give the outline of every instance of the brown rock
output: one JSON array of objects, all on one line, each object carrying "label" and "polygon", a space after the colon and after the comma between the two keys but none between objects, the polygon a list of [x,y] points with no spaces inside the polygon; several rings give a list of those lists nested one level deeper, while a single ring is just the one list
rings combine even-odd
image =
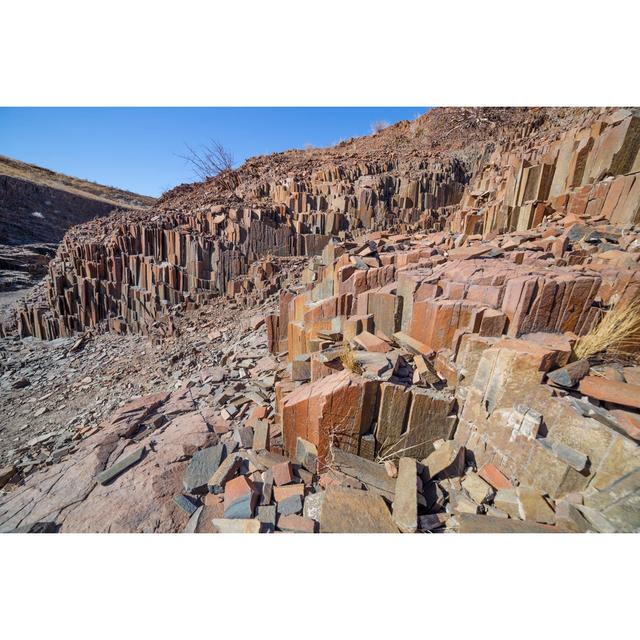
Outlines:
[{"label": "brown rock", "polygon": [[427,458],[422,460],[422,465],[426,468],[429,479],[444,478],[451,478],[463,476],[464,471],[464,463],[465,451],[464,447],[459,446],[455,441],[448,441],[443,443],[440,447],[431,453]]},{"label": "brown rock", "polygon": [[345,450],[357,453],[359,446],[360,436],[370,431],[373,415],[376,405],[377,383],[345,370],[311,383],[300,386],[289,394],[284,400],[283,413],[283,429],[285,448],[290,455],[295,454],[297,437],[303,438],[316,446],[318,451],[318,461],[321,468],[326,463],[330,446],[333,442]]},{"label": "brown rock", "polygon": [[607,402],[640,409],[640,385],[635,385],[608,380],[595,376],[588,376],[580,381],[579,391],[585,395]]},{"label": "brown rock", "polygon": [[6,485],[11,479],[15,474],[17,470],[14,465],[9,465],[0,469],[0,489]]},{"label": "brown rock", "polygon": [[279,516],[277,523],[277,527],[281,531],[293,533],[315,533],[315,522],[313,519],[295,514],[285,515]]},{"label": "brown rock", "polygon": [[391,515],[383,499],[374,493],[339,487],[331,486],[326,489],[320,516],[320,533],[397,533],[398,529],[392,520]]}]

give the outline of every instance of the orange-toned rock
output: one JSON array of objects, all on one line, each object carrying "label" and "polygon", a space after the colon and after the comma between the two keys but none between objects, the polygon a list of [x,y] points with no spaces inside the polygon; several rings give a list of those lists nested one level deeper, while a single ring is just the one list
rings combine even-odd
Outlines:
[{"label": "orange-toned rock", "polygon": [[635,385],[609,380],[596,376],[587,376],[580,382],[579,391],[584,394],[602,401],[636,408],[640,408],[640,385]]},{"label": "orange-toned rock", "polygon": [[352,340],[363,349],[370,352],[386,353],[391,350],[391,346],[387,342],[367,331],[363,331]]},{"label": "orange-toned rock", "polygon": [[326,463],[331,442],[354,454],[358,453],[360,436],[370,431],[377,402],[378,383],[345,370],[311,383],[300,386],[284,398],[283,409],[283,428],[285,448],[290,455],[295,455],[297,437],[302,438],[314,444],[318,450],[318,457],[320,468]]},{"label": "orange-toned rock", "polygon": [[616,419],[618,423],[628,436],[634,440],[640,443],[640,414],[633,413],[628,411],[620,410],[611,410],[610,412]]},{"label": "orange-toned rock", "polygon": [[510,489],[514,487],[505,475],[491,463],[487,463],[478,469],[478,475],[495,489]]}]

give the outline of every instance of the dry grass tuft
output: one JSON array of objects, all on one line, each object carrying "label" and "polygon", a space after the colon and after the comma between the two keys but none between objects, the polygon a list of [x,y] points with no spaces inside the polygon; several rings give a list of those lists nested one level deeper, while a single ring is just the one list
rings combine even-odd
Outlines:
[{"label": "dry grass tuft", "polygon": [[358,362],[354,350],[348,349],[344,354],[340,356],[340,360],[345,369],[347,369],[356,374],[360,376],[363,372],[362,368]]},{"label": "dry grass tuft", "polygon": [[586,335],[579,339],[574,349],[577,359],[599,357],[605,360],[628,360],[636,361],[640,360],[640,298],[637,298],[626,304],[618,303],[608,311],[603,311],[601,319],[593,329]]},{"label": "dry grass tuft", "polygon": [[[389,446],[387,440],[384,441],[377,456],[376,457],[375,462],[382,465],[385,461],[398,459],[407,452],[423,446],[427,442],[426,440],[410,446],[402,447],[402,445],[406,442],[407,434],[405,433],[394,443]],[[415,457],[410,454],[409,457]]]}]

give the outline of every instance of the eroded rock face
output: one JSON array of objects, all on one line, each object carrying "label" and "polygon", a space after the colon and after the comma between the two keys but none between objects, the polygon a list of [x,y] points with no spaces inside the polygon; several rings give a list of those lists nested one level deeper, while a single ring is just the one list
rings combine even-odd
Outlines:
[{"label": "eroded rock face", "polygon": [[[70,235],[52,268],[49,310],[23,309],[22,330],[52,336],[86,327],[145,332],[164,323],[170,336],[172,317],[223,294],[245,308],[264,300],[266,316],[248,319],[253,332],[264,331],[270,355],[257,360],[234,352],[235,381],[257,375],[251,390],[209,370],[194,389],[142,399],[123,407],[100,432],[81,443],[76,467],[56,465],[0,502],[6,529],[46,522],[68,530],[99,530],[276,531],[513,531],[637,531],[640,411],[635,400],[640,368],[573,363],[575,345],[615,304],[623,308],[640,296],[638,116],[622,109],[545,110],[538,125],[521,114],[512,122],[470,134],[464,160],[439,151],[421,158],[405,143],[409,125],[397,128],[398,157],[375,158],[392,138],[355,145],[347,155],[298,152],[249,161],[241,170],[234,202],[218,203],[221,192],[214,184],[175,189],[147,218],[133,221],[124,215]],[[310,256],[301,274],[285,261],[260,256],[277,249],[287,256]],[[118,476],[102,488],[88,479],[120,463]],[[215,379],[226,386],[204,410],[194,399],[208,396]]]}]

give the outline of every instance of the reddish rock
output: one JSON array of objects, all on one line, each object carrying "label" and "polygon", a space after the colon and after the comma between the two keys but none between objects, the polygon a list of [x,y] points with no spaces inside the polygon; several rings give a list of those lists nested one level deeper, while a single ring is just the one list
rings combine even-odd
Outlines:
[{"label": "reddish rock", "polygon": [[627,411],[615,409],[610,411],[610,412],[615,418],[620,426],[628,436],[637,442],[640,442],[640,414],[638,414]]},{"label": "reddish rock", "polygon": [[[62,532],[181,532],[188,520],[188,515],[174,502],[173,497],[183,491],[182,482],[190,458],[196,451],[208,447],[215,435],[211,434],[203,420],[170,420],[161,430],[157,430],[136,442],[122,440],[118,435],[124,421],[105,422],[101,430],[81,442],[74,456],[29,477],[25,484],[6,496],[0,498],[0,531],[10,531],[39,522],[56,522]],[[144,446],[148,454],[134,466],[105,486],[96,484],[95,477],[117,460]]]},{"label": "reddish rock", "polygon": [[478,469],[478,475],[495,489],[497,490],[502,489],[510,489],[514,487],[505,475],[496,468],[493,464],[487,463]]},{"label": "reddish rock", "polygon": [[635,385],[609,380],[596,376],[587,376],[581,380],[579,387],[579,391],[585,395],[607,402],[640,409],[640,385]]},{"label": "reddish rock", "polygon": [[286,461],[275,465],[271,467],[275,484],[279,486],[288,484],[293,482],[293,470],[290,462]]},{"label": "reddish rock", "polygon": [[364,331],[352,339],[356,344],[366,351],[373,352],[386,353],[390,351],[391,347],[387,342],[376,336],[366,331]]},{"label": "reddish rock", "polygon": [[297,437],[302,438],[314,444],[318,450],[318,460],[321,468],[326,462],[332,442],[345,450],[358,453],[360,436],[370,431],[376,403],[378,384],[345,370],[314,382],[303,385],[294,390],[284,399],[283,414],[283,430],[285,447],[289,455],[295,455]]},{"label": "reddish rock", "polygon": [[298,515],[292,514],[290,515],[283,515],[278,518],[277,523],[277,527],[280,531],[294,533],[315,533],[315,522],[313,519]]},{"label": "reddish rock", "polygon": [[225,484],[224,495],[224,518],[230,518],[249,519],[253,517],[258,498],[258,494],[253,483],[244,476],[240,476],[229,481]]},{"label": "reddish rock", "polygon": [[304,491],[305,489],[304,484],[300,483],[298,484],[294,484],[282,486],[277,486],[273,488],[273,492],[274,498],[276,502],[281,502],[293,496],[304,496]]}]

